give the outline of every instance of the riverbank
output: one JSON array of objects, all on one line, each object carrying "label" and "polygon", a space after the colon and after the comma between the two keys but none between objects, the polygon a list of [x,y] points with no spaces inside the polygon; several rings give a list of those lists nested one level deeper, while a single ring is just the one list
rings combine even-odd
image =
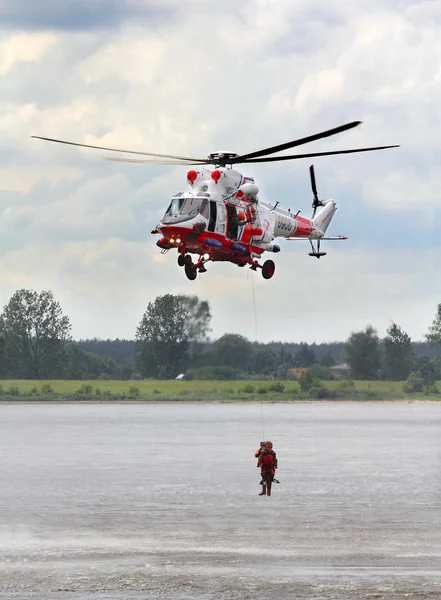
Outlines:
[{"label": "riverbank", "polygon": [[5,380],[0,383],[0,403],[37,403],[72,402],[107,403],[130,402],[143,403],[196,402],[239,402],[243,403],[252,402],[298,402],[314,400],[329,401],[398,401],[402,402],[417,401],[441,401],[441,394],[404,393],[404,382],[376,381],[324,381],[308,390],[302,390],[297,381],[245,381],[241,380],[227,381],[199,381],[153,380],[131,381],[97,380],[92,381],[62,380],[39,381],[31,380]]}]

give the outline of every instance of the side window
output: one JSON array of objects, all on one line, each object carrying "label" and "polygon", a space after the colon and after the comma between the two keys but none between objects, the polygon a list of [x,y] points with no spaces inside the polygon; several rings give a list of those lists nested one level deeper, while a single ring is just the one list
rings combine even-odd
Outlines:
[{"label": "side window", "polygon": [[225,207],[223,202],[218,202],[217,205],[217,221],[216,232],[222,235],[225,235],[225,223],[226,219],[225,214]]},{"label": "side window", "polygon": [[208,229],[209,231],[214,232],[215,231],[217,214],[217,204],[216,202],[211,200],[210,203],[210,216],[209,220]]}]

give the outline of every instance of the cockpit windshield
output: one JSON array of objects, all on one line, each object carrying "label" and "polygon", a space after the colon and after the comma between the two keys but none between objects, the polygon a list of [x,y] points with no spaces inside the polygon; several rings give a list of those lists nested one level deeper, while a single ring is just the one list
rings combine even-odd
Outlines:
[{"label": "cockpit windshield", "polygon": [[186,216],[196,216],[199,211],[199,206],[201,201],[199,198],[193,197],[188,198],[182,197],[173,198],[169,207],[166,213],[166,216],[176,217],[185,215]]},{"label": "cockpit windshield", "polygon": [[165,214],[163,221],[166,222],[176,222],[190,219],[198,215],[207,204],[207,200],[204,198],[192,196],[176,195],[172,200]]}]

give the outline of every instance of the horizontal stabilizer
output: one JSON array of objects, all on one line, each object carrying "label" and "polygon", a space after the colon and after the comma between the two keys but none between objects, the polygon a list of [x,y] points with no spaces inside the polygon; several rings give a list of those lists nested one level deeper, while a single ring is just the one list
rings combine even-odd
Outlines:
[{"label": "horizontal stabilizer", "polygon": [[[344,240],[349,239],[345,236],[340,236],[336,237],[326,237],[320,238],[320,241],[326,240],[335,241],[340,240]],[[312,239],[309,237],[289,237],[284,239],[291,241],[298,240],[302,240],[302,241]]]}]

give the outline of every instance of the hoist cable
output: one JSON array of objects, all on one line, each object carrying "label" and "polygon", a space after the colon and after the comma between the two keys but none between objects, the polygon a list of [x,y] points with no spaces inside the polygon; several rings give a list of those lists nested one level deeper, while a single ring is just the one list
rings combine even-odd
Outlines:
[{"label": "hoist cable", "polygon": [[[251,271],[252,290],[253,302],[254,321],[255,339],[256,345],[258,341],[257,315],[256,306],[255,290],[254,279],[254,271]],[[260,398],[261,418],[262,436],[262,440],[265,440],[264,429],[263,404],[262,397]]]}]

